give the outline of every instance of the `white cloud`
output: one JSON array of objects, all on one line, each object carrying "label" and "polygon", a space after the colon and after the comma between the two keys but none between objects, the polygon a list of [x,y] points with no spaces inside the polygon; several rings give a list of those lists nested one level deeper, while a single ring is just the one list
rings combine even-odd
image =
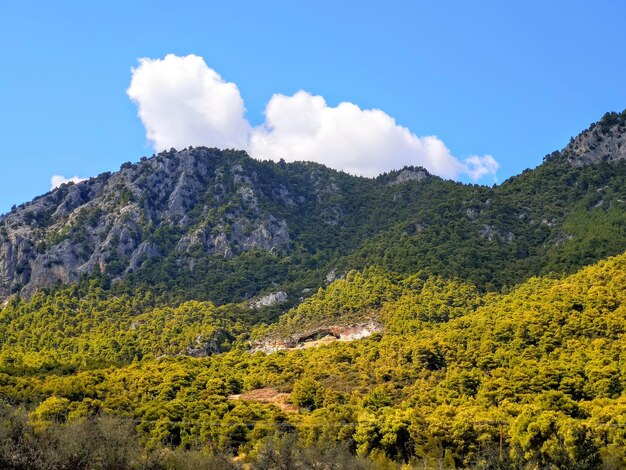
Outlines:
[{"label": "white cloud", "polygon": [[372,176],[407,165],[423,166],[433,173],[448,178],[459,178],[465,175],[476,181],[490,174],[494,178],[499,165],[491,155],[471,156],[462,161],[454,157],[444,143],[435,136],[419,137],[405,127],[398,125],[392,117],[378,109],[364,110],[347,101],[330,107],[323,97],[300,91],[291,96],[276,94],[269,101],[265,109],[266,122],[260,126],[252,128],[244,116],[245,110],[243,101],[235,84],[226,82],[199,57],[194,55],[180,57],[169,54],[163,59],[140,59],[138,67],[133,69],[128,95],[137,104],[139,115],[146,129],[147,137],[156,150],[202,145],[245,149],[255,158],[315,161],[357,175]]},{"label": "white cloud", "polygon": [[398,125],[392,117],[379,110],[363,110],[351,103],[344,102],[335,107],[329,107],[322,96],[313,96],[306,92],[300,91],[292,96],[274,95],[266,107],[266,121],[264,125],[254,129],[248,149],[253,156],[263,158],[283,158],[288,161],[311,160],[355,174],[372,176],[407,165],[421,165],[438,175],[454,178],[463,172],[465,166],[452,156],[444,144],[435,137],[419,138],[404,127]]},{"label": "white cloud", "polygon": [[479,156],[474,155],[465,159],[465,171],[474,181],[478,180],[487,175],[492,175],[494,182],[497,182],[496,173],[500,166],[498,162],[491,155]]},{"label": "white cloud", "polygon": [[55,175],[51,177],[51,185],[50,190],[52,190],[62,185],[70,182],[74,183],[78,183],[87,179],[76,176],[68,178],[65,177],[60,175]]},{"label": "white cloud", "polygon": [[213,70],[208,67],[202,58],[195,55],[180,57],[170,54],[163,59],[155,59],[143,58],[139,60],[139,66],[132,69],[132,79],[126,94],[138,105],[138,114],[146,129],[147,137],[157,151],[175,147],[180,148],[190,146],[207,145],[225,148],[245,148],[248,139],[249,125],[244,116],[245,110],[243,101],[235,84],[226,82]]}]

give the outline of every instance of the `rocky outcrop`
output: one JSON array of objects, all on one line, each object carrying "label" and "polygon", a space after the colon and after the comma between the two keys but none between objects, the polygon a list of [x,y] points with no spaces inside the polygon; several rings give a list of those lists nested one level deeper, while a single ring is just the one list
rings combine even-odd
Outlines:
[{"label": "rocky outcrop", "polygon": [[286,338],[276,339],[268,339],[260,341],[252,346],[251,352],[258,352],[271,353],[282,350],[289,349],[302,349],[323,344],[334,341],[352,341],[365,338],[377,333],[381,333],[383,329],[382,325],[373,321],[368,322],[348,325],[336,325],[313,328],[294,334]]},{"label": "rocky outcrop", "polygon": [[190,254],[198,250],[211,254],[215,254],[227,257],[232,257],[243,252],[253,250],[261,250],[273,253],[281,253],[288,252],[291,247],[291,241],[286,220],[279,221],[269,214],[252,220],[246,217],[239,218],[230,224],[219,224],[213,227],[209,226],[202,226],[181,238],[176,247],[177,252]]},{"label": "rocky outcrop", "polygon": [[426,180],[430,176],[427,170],[421,167],[417,168],[410,167],[406,167],[400,171],[394,179],[387,184],[392,185],[396,185],[412,181],[419,182]]},{"label": "rocky outcrop", "polygon": [[226,350],[223,346],[225,341],[231,339],[229,335],[223,330],[216,330],[215,332],[207,337],[201,334],[195,339],[194,343],[183,350],[180,354],[197,358],[207,357],[213,354],[224,352]]},{"label": "rocky outcrop", "polygon": [[265,307],[272,306],[286,302],[288,299],[288,294],[283,291],[277,291],[279,292],[274,292],[261,297],[258,299],[250,302],[249,305],[252,308],[260,308]]},{"label": "rocky outcrop", "polygon": [[214,149],[200,148],[166,152],[134,164],[127,163],[115,174],[106,173],[92,179],[75,184],[67,184],[0,217],[0,300],[17,293],[28,298],[39,289],[51,286],[58,282],[69,283],[97,270],[119,277],[140,269],[148,259],[161,256],[178,256],[183,264],[200,253],[230,257],[251,250],[261,250],[275,254],[288,253],[292,248],[289,224],[284,218],[273,215],[268,206],[297,205],[299,198],[285,187],[276,193],[257,188],[257,173],[250,167],[254,161],[242,152],[225,153]]},{"label": "rocky outcrop", "polygon": [[570,143],[565,147],[561,153],[570,163],[576,166],[581,166],[595,164],[604,161],[608,162],[626,159],[626,110],[620,114],[614,113],[607,113],[598,123],[594,124],[587,130],[572,139]]},{"label": "rocky outcrop", "polygon": [[499,230],[493,226],[489,224],[484,224],[480,229],[479,233],[481,237],[492,241],[496,239],[503,243],[510,244],[515,240],[515,236],[512,232],[503,230]]}]

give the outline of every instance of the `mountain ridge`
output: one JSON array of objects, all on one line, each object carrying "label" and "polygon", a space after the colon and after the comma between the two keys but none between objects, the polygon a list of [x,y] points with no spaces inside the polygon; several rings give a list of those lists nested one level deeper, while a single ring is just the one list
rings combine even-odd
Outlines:
[{"label": "mountain ridge", "polygon": [[[540,257],[577,237],[563,227],[581,199],[595,197],[592,188],[612,187],[607,207],[614,207],[626,199],[619,191],[626,153],[626,112],[607,114],[560,151],[549,155],[543,164],[491,188],[448,181],[429,174],[423,167],[407,167],[372,178],[355,177],[317,164],[256,161],[243,152],[200,147],[164,152],[134,164],[124,163],[117,173],[105,173],[77,184],[66,184],[0,217],[0,299],[17,293],[28,298],[40,289],[78,281],[79,277],[107,273],[111,278],[133,282],[170,283],[182,272],[189,276],[195,270],[238,270],[236,259],[249,259],[250,271],[270,273],[265,283],[259,279],[236,288],[225,282],[221,292],[208,292],[207,299],[223,302],[244,299],[305,277],[299,289],[321,286],[327,273],[334,269],[347,270],[393,259],[405,271],[424,268],[449,276],[455,262],[461,275],[489,289],[524,280],[517,274],[506,275],[502,281],[489,282],[495,270],[473,257],[493,256],[518,265],[520,273],[530,262],[532,274],[542,272]],[[440,246],[451,238],[475,254],[446,255]],[[484,274],[468,274],[472,262]],[[590,216],[594,205],[579,210]],[[617,149],[609,159],[599,154]],[[616,246],[603,255],[617,254]],[[592,149],[600,135],[601,147]],[[230,298],[224,293],[230,289],[235,294]]]}]

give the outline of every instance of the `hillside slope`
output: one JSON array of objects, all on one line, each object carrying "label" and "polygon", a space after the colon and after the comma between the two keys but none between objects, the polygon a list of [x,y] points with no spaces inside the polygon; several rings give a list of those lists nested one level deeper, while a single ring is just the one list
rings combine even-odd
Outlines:
[{"label": "hillside slope", "polygon": [[38,442],[65,442],[69,456],[82,446],[75,429],[91,429],[118,442],[120,428],[137,453],[187,451],[226,454],[217,468],[316,443],[312,462],[339,445],[348,458],[382,468],[396,468],[405,462],[415,468],[515,468],[614,469],[626,467],[626,370],[624,357],[626,324],[626,162],[619,150],[626,131],[623,114],[609,114],[539,166],[492,188],[444,181],[419,168],[406,168],[371,179],[358,178],[311,163],[259,162],[240,152],[201,148],[171,151],[75,185],[66,185],[0,217],[0,358],[0,424],[0,465],[27,468]]},{"label": "hillside slope", "polygon": [[[535,274],[570,271],[626,249],[626,164],[621,151],[626,132],[623,114],[609,114],[539,166],[492,188],[444,181],[419,168],[407,168],[371,179],[355,177],[311,163],[276,163],[255,161],[242,152],[200,148],[166,152],[134,164],[124,164],[118,173],[105,174],[74,185],[65,185],[0,217],[0,299],[17,293],[28,298],[40,289],[102,273],[118,281],[120,292],[143,286],[161,292],[179,292],[182,299],[210,300],[220,304],[241,300],[280,287],[297,300],[302,290],[323,286],[327,277],[378,264],[403,275],[420,271],[472,281],[483,291],[514,285]],[[600,135],[603,151],[610,157],[598,158],[596,143]]]},{"label": "hillside slope", "polygon": [[[22,357],[39,352],[46,341],[57,344],[57,359],[75,366],[45,374],[20,364],[7,348],[2,355],[0,393],[14,403],[40,403],[31,416],[36,427],[108,413],[132,420],[151,445],[161,442],[186,446],[209,441],[223,451],[245,452],[253,449],[268,433],[295,428],[303,442],[344,443],[362,455],[375,457],[378,451],[399,462],[413,458],[438,460],[446,453],[460,466],[485,465],[504,459],[509,468],[523,468],[527,465],[543,468],[621,468],[626,462],[624,427],[626,379],[623,354],[626,325],[626,253],[596,264],[564,279],[532,278],[507,294],[479,294],[473,286],[436,278],[400,277],[378,270],[352,274],[321,291],[281,320],[275,334],[295,323],[375,319],[383,325],[383,332],[358,341],[334,342],[312,348],[253,354],[241,342],[228,352],[197,359],[181,356],[132,358],[132,364],[116,368],[80,362],[88,350],[76,346],[66,328],[71,318],[55,321],[51,311],[69,302],[57,293],[56,304],[16,305],[3,311],[3,344],[19,331],[41,341],[20,340]],[[162,339],[191,338],[212,307],[192,302],[172,312],[135,317],[151,331],[161,331],[160,322],[168,318]],[[79,344],[117,343],[112,352],[146,347],[141,338],[126,334],[125,325],[104,321],[111,329],[84,330]],[[288,399],[297,409],[274,406],[270,400],[255,400],[256,390]],[[152,342],[160,340],[145,333],[142,338]],[[14,327],[27,320],[29,330]],[[110,364],[121,356],[110,355]],[[83,299],[94,302],[92,293]]]}]

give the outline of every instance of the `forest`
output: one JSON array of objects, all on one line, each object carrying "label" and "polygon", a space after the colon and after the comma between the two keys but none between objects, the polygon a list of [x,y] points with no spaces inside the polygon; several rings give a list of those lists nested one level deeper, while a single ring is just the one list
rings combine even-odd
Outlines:
[{"label": "forest", "polygon": [[[622,468],[626,463],[625,371],[621,356],[624,347],[626,280],[626,254],[587,267],[572,276],[533,277],[507,293],[483,293],[470,283],[423,275],[402,276],[377,268],[353,272],[322,289],[280,318],[267,324],[255,316],[238,316],[237,305],[216,306],[208,302],[191,301],[165,307],[167,299],[112,294],[95,280],[37,295],[30,301],[14,301],[1,312],[0,392],[5,399],[4,429],[27,456],[26,444],[53,439],[56,446],[69,446],[62,438],[81,426],[108,439],[124,439],[121,457],[139,468],[148,462],[204,457],[207,466],[226,458],[230,465],[262,465],[267,452],[277,452],[284,439],[296,439],[298,444],[288,446],[304,467],[312,445],[324,448],[315,454],[343,456],[347,468],[370,465],[415,468],[434,467],[518,468],[530,465],[543,468]],[[305,349],[286,349],[270,354],[250,351],[250,343],[288,334],[297,325],[356,324],[364,319],[379,321],[385,331],[357,341],[337,341]],[[216,352],[198,359],[181,352],[200,336],[216,338]],[[245,398],[248,392],[270,388],[289,405]],[[17,454],[6,439],[2,459],[20,469]],[[114,468],[103,462],[91,460],[92,468]]]},{"label": "forest", "polygon": [[626,113],[609,113],[559,152],[547,155],[540,166],[491,187],[457,183],[432,176],[422,168],[408,167],[372,178],[356,177],[315,164],[256,161],[240,151],[201,148],[173,149],[77,184],[66,184],[0,217],[0,469],[453,469],[626,469],[626,236],[626,161],[600,152],[610,143],[619,149],[626,131]]}]

